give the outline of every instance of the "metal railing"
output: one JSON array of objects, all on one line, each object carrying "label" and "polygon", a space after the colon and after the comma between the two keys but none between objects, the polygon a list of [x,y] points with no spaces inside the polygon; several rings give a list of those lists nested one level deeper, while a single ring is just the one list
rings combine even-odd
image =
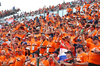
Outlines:
[{"label": "metal railing", "polygon": [[46,55],[38,58],[37,59],[37,66],[39,66],[39,60],[42,58],[48,56]]}]

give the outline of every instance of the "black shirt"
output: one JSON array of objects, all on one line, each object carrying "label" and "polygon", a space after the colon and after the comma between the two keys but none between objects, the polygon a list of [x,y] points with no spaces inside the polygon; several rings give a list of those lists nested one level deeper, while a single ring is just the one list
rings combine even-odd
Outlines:
[{"label": "black shirt", "polygon": [[[64,62],[67,63],[74,63],[74,59],[72,58],[70,59],[65,59]],[[61,66],[65,66],[63,63]]]}]

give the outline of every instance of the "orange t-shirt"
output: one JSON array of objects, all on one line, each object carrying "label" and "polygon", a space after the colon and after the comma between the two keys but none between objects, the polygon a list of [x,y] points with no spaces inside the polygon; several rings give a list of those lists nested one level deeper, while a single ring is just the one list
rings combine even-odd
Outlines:
[{"label": "orange t-shirt", "polygon": [[70,8],[67,8],[67,12],[70,13],[68,12],[74,11]]},{"label": "orange t-shirt", "polygon": [[31,61],[32,65],[36,66],[36,58],[32,58]]},{"label": "orange t-shirt", "polygon": [[49,21],[49,15],[47,15],[46,18],[47,21]]},{"label": "orange t-shirt", "polygon": [[39,45],[40,47],[41,42],[39,41],[33,43],[34,46],[31,46],[31,53],[32,53],[38,50]]},{"label": "orange t-shirt", "polygon": [[[97,32],[97,30],[95,30],[92,34],[92,36],[96,36]],[[89,35],[91,32],[92,31],[89,31]]]},{"label": "orange t-shirt", "polygon": [[[43,54],[46,50],[46,48],[40,48],[40,54]],[[42,45],[43,46],[47,46],[48,42],[49,41],[45,40]]]},{"label": "orange t-shirt", "polygon": [[[83,63],[88,61],[88,59],[89,59],[87,54],[84,52],[82,53],[77,55],[77,58],[81,60],[80,61],[79,63]],[[82,66],[80,65],[75,65],[78,66]],[[86,65],[81,65],[84,66],[88,66]]]},{"label": "orange t-shirt", "polygon": [[25,48],[22,47],[22,54],[25,55]]},{"label": "orange t-shirt", "polygon": [[4,56],[0,56],[0,62],[0,66],[2,66],[2,63],[1,62],[5,60],[7,58]]},{"label": "orange t-shirt", "polygon": [[10,66],[15,66],[15,64],[16,58],[14,57],[13,59],[11,56],[10,61],[14,62],[12,63],[14,64],[10,64]]},{"label": "orange t-shirt", "polygon": [[79,7],[74,8],[77,10],[75,11],[80,11],[81,8]]},{"label": "orange t-shirt", "polygon": [[31,46],[34,42],[32,40],[30,41],[26,41],[28,46],[26,47],[29,47],[31,50]]},{"label": "orange t-shirt", "polygon": [[26,37],[24,36],[26,35],[22,35],[16,34],[15,36],[22,38]]},{"label": "orange t-shirt", "polygon": [[100,65],[100,55],[92,52],[91,53],[91,49],[96,48],[100,50],[100,42],[99,45],[96,45],[90,42],[87,42],[87,48],[88,46],[90,50],[89,57],[89,63],[91,63],[95,64]]},{"label": "orange t-shirt", "polygon": [[[23,64],[25,61],[25,56],[23,55],[19,56],[19,55],[16,57],[15,66],[23,66]],[[18,60],[17,61],[17,59],[18,59]]]},{"label": "orange t-shirt", "polygon": [[5,58],[3,62],[6,62],[8,64],[10,60],[10,58]]},{"label": "orange t-shirt", "polygon": [[[60,47],[60,43],[58,42],[56,44],[56,48],[59,48]],[[53,37],[54,43],[57,39],[58,41],[58,38],[57,37]],[[61,40],[61,36],[59,39],[59,41]]]},{"label": "orange t-shirt", "polygon": [[91,4],[87,4],[83,6],[83,11],[87,11],[90,5]]},{"label": "orange t-shirt", "polygon": [[89,15],[86,15],[83,17],[89,20],[92,20],[92,17]]},{"label": "orange t-shirt", "polygon": [[[43,60],[42,62],[44,65],[45,66],[49,66],[49,61],[47,60]],[[41,66],[41,64],[39,65]]]},{"label": "orange t-shirt", "polygon": [[87,42],[92,42],[94,41],[90,38],[86,39]]},{"label": "orange t-shirt", "polygon": [[51,53],[55,51],[56,45],[56,44],[53,40],[52,42],[48,42],[48,45],[52,47],[49,48],[49,52],[51,52]]},{"label": "orange t-shirt", "polygon": [[[50,58],[50,62],[49,60],[50,66],[56,66],[52,58]],[[59,57],[54,58],[58,61],[59,59]]]}]

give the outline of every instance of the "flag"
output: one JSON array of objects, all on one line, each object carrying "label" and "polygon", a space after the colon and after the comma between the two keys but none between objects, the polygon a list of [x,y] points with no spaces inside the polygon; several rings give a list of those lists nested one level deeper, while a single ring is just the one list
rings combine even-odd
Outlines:
[{"label": "flag", "polygon": [[7,23],[10,24],[14,21],[14,18],[10,18],[5,21],[9,22]]},{"label": "flag", "polygon": [[60,48],[59,61],[58,61],[59,63],[62,59],[63,60],[67,59],[65,52],[69,51],[64,47],[62,45],[65,43],[62,41],[60,41],[61,45]]}]

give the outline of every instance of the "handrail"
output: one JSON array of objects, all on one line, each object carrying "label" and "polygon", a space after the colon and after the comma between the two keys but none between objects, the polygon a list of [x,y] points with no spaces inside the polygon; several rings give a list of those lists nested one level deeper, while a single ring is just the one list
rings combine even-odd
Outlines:
[{"label": "handrail", "polygon": [[37,58],[37,66],[39,66],[39,60],[44,57],[49,56],[47,55],[40,57]]}]

